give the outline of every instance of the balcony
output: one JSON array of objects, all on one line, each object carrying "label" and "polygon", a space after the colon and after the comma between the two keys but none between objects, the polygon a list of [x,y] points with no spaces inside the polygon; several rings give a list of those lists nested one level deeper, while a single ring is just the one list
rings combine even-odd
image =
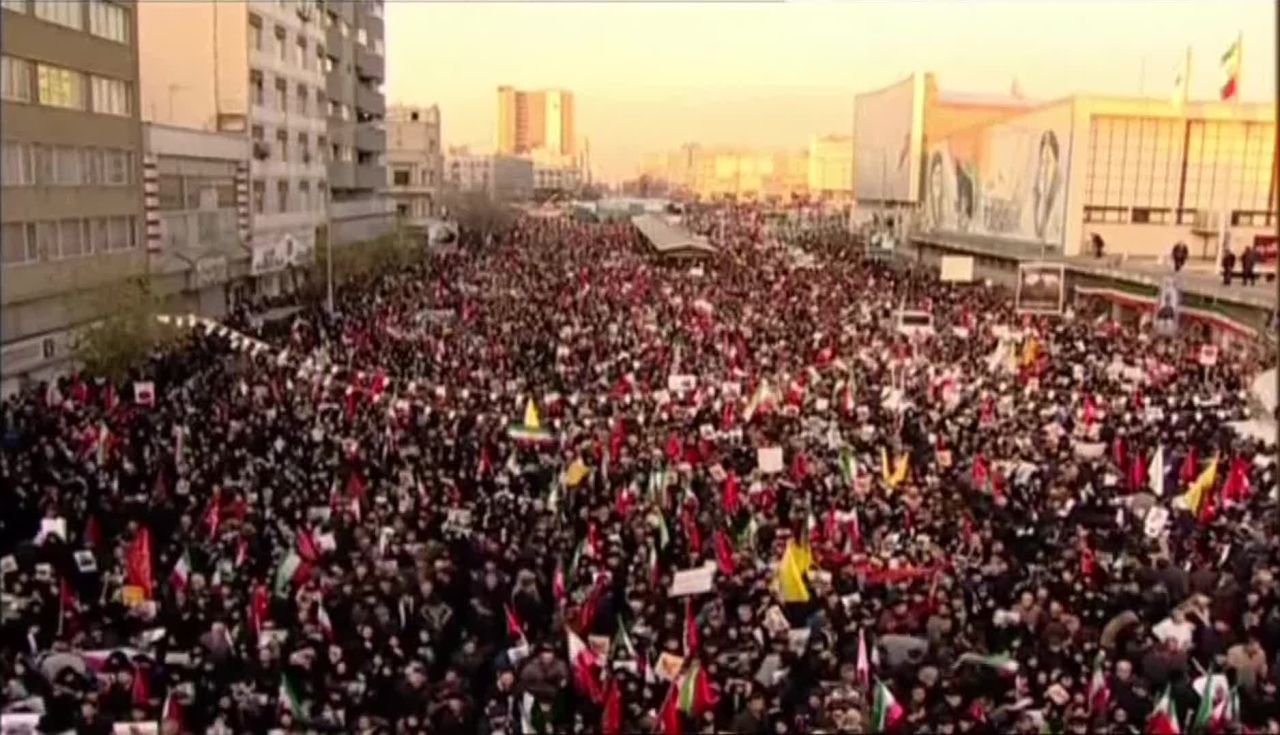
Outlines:
[{"label": "balcony", "polygon": [[385,38],[384,22],[383,18],[377,15],[372,12],[372,6],[366,6],[366,11],[362,20],[368,36],[371,39],[381,39]]},{"label": "balcony", "polygon": [[386,170],[384,166],[379,166],[371,164],[363,164],[355,166],[355,188],[360,189],[380,189],[386,187]]},{"label": "balcony", "polygon": [[356,92],[356,107],[368,114],[380,117],[385,116],[385,98],[383,94],[375,89],[364,85],[357,85]]},{"label": "balcony", "polygon": [[356,44],[356,68],[358,75],[361,79],[375,79],[380,81],[385,78],[385,62],[381,55],[376,54],[365,47]]},{"label": "balcony", "polygon": [[331,190],[342,189],[350,189],[356,187],[356,168],[355,163],[339,161],[335,161],[328,164],[328,183]]},{"label": "balcony", "polygon": [[362,123],[355,126],[354,146],[359,150],[369,152],[382,152],[386,150],[386,131],[379,126],[369,123]]},{"label": "balcony", "polygon": [[342,58],[346,48],[349,43],[349,39],[345,38],[341,33],[338,25],[336,23],[327,25],[325,31],[325,48],[327,53],[336,58]]},{"label": "balcony", "polygon": [[340,73],[335,70],[335,72],[327,73],[325,84],[326,94],[328,99],[349,105],[353,105],[355,101],[351,83],[346,75]]}]

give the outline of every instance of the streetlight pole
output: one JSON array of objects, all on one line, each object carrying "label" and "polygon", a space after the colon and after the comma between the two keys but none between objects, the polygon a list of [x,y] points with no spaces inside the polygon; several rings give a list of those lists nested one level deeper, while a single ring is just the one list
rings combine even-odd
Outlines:
[{"label": "streetlight pole", "polygon": [[325,195],[325,209],[326,271],[327,294],[326,303],[327,312],[331,317],[334,312],[334,299],[333,276],[334,263],[333,261],[332,228],[330,201],[331,192],[326,188]]}]

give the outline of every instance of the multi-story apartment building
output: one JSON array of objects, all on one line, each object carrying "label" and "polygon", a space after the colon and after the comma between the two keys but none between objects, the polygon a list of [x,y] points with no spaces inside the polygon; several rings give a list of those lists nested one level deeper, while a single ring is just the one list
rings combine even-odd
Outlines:
[{"label": "multi-story apartment building", "polygon": [[69,367],[75,329],[100,317],[106,306],[100,292],[127,278],[146,276],[149,251],[143,246],[140,162],[142,144],[136,84],[139,66],[135,8],[132,2],[41,0],[4,0],[0,14],[0,110],[3,138],[0,276],[0,372],[6,392],[16,389],[23,378],[42,379]]},{"label": "multi-story apartment building", "polygon": [[386,109],[383,87],[385,64],[383,1],[351,2],[347,0],[331,0],[323,4],[325,87],[328,97],[328,141],[331,153],[328,168],[330,194],[329,233],[335,245],[371,239],[390,232],[394,224],[394,205],[381,191],[387,181],[386,162],[387,139],[384,121]]},{"label": "multi-story apartment building", "polygon": [[501,86],[497,90],[498,110],[497,153],[509,155],[525,155],[540,151],[553,155],[572,156],[576,153],[574,95],[566,90],[521,91],[508,86]]},{"label": "multi-story apartment building", "polygon": [[434,105],[428,107],[406,106],[393,106],[387,112],[387,149],[388,169],[387,192],[394,204],[397,216],[409,226],[418,227],[426,219],[437,213],[439,189],[443,183],[443,161],[441,151],[441,121],[439,108]]},{"label": "multi-story apartment building", "polygon": [[817,198],[836,200],[848,200],[852,199],[853,177],[853,140],[851,136],[828,135],[813,137],[810,142],[807,161],[808,171],[808,190],[810,195]]},{"label": "multi-story apartment building", "polygon": [[499,201],[525,201],[532,196],[534,182],[533,163],[527,158],[497,154],[474,154],[464,148],[450,150],[445,169],[446,184],[453,190],[482,192]]}]

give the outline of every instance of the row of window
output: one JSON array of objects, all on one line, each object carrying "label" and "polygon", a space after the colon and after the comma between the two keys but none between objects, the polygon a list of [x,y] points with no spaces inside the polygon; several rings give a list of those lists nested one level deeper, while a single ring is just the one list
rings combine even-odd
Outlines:
[{"label": "row of window", "polygon": [[132,115],[132,84],[127,81],[85,73],[78,71],[4,55],[0,60],[0,97],[7,101],[30,103],[69,109],[88,110],[97,113],[124,116]]},{"label": "row of window", "polygon": [[136,217],[119,216],[115,217],[75,218],[49,221],[4,223],[0,235],[2,250],[2,261],[5,266],[19,265],[41,261],[54,261],[129,250],[137,248],[139,236]]},{"label": "row of window", "polygon": [[[269,155],[263,154],[263,158],[269,157],[281,161],[290,161],[290,144],[288,131],[284,129],[278,129],[275,134],[274,146]],[[295,152],[299,160],[305,163],[317,162],[312,157],[311,136],[305,132],[297,132],[295,142]],[[251,130],[251,135],[254,142],[262,145],[267,143],[265,128],[259,125],[254,125]],[[317,155],[324,155],[327,145],[327,137],[323,135],[317,135],[315,141]]]},{"label": "row of window", "polygon": [[158,208],[163,211],[210,210],[233,208],[235,204],[235,185],[234,176],[204,176],[169,174],[161,174],[158,179]]},{"label": "row of window", "polygon": [[135,182],[133,155],[131,151],[105,148],[53,145],[12,141],[3,141],[3,185],[7,187],[38,186],[128,186]]},{"label": "row of window", "polygon": [[[1084,206],[1084,221],[1093,223],[1185,225],[1192,225],[1197,221],[1198,209],[1149,208],[1145,207]],[[1277,220],[1276,212],[1262,211],[1232,210],[1230,218],[1230,227],[1272,227]]]},{"label": "row of window", "polygon": [[291,191],[290,182],[286,179],[280,179],[275,183],[273,200],[268,202],[268,187],[266,182],[260,180],[252,182],[251,195],[253,211],[258,214],[270,213],[303,212],[320,210],[324,208],[327,196],[327,185],[322,181],[317,181],[313,190],[312,182],[305,180],[298,181]]},{"label": "row of window", "polygon": [[87,24],[89,32],[98,37],[124,44],[129,43],[130,35],[129,10],[108,0],[90,0],[86,3],[72,0],[3,0],[2,5],[5,10],[21,13],[31,13],[41,20],[77,30],[85,30]]},{"label": "row of window", "polygon": [[[392,185],[397,186],[408,186],[412,185],[412,171],[409,169],[394,169],[392,173]],[[424,168],[421,172],[421,185],[426,186],[431,186],[435,185],[435,172],[429,168]]]},{"label": "row of window", "polygon": [[[274,83],[275,94],[272,107],[281,112],[289,112],[289,82],[284,76],[277,76]],[[253,105],[267,106],[265,90],[264,74],[257,70],[250,70],[250,85]],[[295,87],[293,110],[297,114],[307,115],[311,114],[310,100],[311,95],[306,84],[298,83]],[[324,91],[316,87],[314,91],[315,106],[314,110],[317,116],[321,115],[329,104]]]},{"label": "row of window", "polygon": [[1274,194],[1273,175],[1276,155],[1274,123],[1183,121],[1170,119],[1101,117],[1094,119],[1086,162],[1085,205],[1100,207],[1215,209],[1227,203],[1235,210],[1266,210]]}]

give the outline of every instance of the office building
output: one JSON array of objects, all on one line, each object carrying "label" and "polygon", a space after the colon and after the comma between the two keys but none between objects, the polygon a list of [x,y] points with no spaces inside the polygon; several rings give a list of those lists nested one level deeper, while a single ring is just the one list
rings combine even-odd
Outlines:
[{"label": "office building", "polygon": [[424,221],[438,213],[440,187],[444,184],[441,144],[441,121],[439,108],[433,105],[429,107],[407,106],[392,106],[387,113],[387,146],[388,176],[386,190],[402,223],[415,228],[423,225]]},{"label": "office building", "polygon": [[665,182],[673,191],[702,198],[737,197],[748,199],[781,199],[807,193],[809,173],[808,157],[805,151],[759,150],[722,146],[704,146],[697,144],[687,144],[677,151],[649,156],[641,172],[651,180]]},{"label": "office building", "polygon": [[557,156],[574,156],[576,152],[574,95],[566,90],[521,91],[508,86],[501,86],[497,92],[498,110],[497,153],[508,155],[528,155],[538,151]]},{"label": "office building", "polygon": [[100,317],[108,307],[103,294],[125,279],[146,277],[149,256],[143,242],[140,166],[142,145],[137,89],[139,63],[135,7],[132,2],[40,0],[4,0],[0,14],[0,111],[3,140],[0,279],[0,364],[4,393],[16,390],[23,380],[48,378],[69,368],[76,331]]},{"label": "office building", "polygon": [[372,239],[386,234],[394,228],[394,204],[381,192],[387,180],[384,80],[385,76],[384,0],[357,2],[331,0],[323,3],[325,88],[328,98],[328,181],[331,200],[329,208],[329,232],[334,244],[348,244]]}]

